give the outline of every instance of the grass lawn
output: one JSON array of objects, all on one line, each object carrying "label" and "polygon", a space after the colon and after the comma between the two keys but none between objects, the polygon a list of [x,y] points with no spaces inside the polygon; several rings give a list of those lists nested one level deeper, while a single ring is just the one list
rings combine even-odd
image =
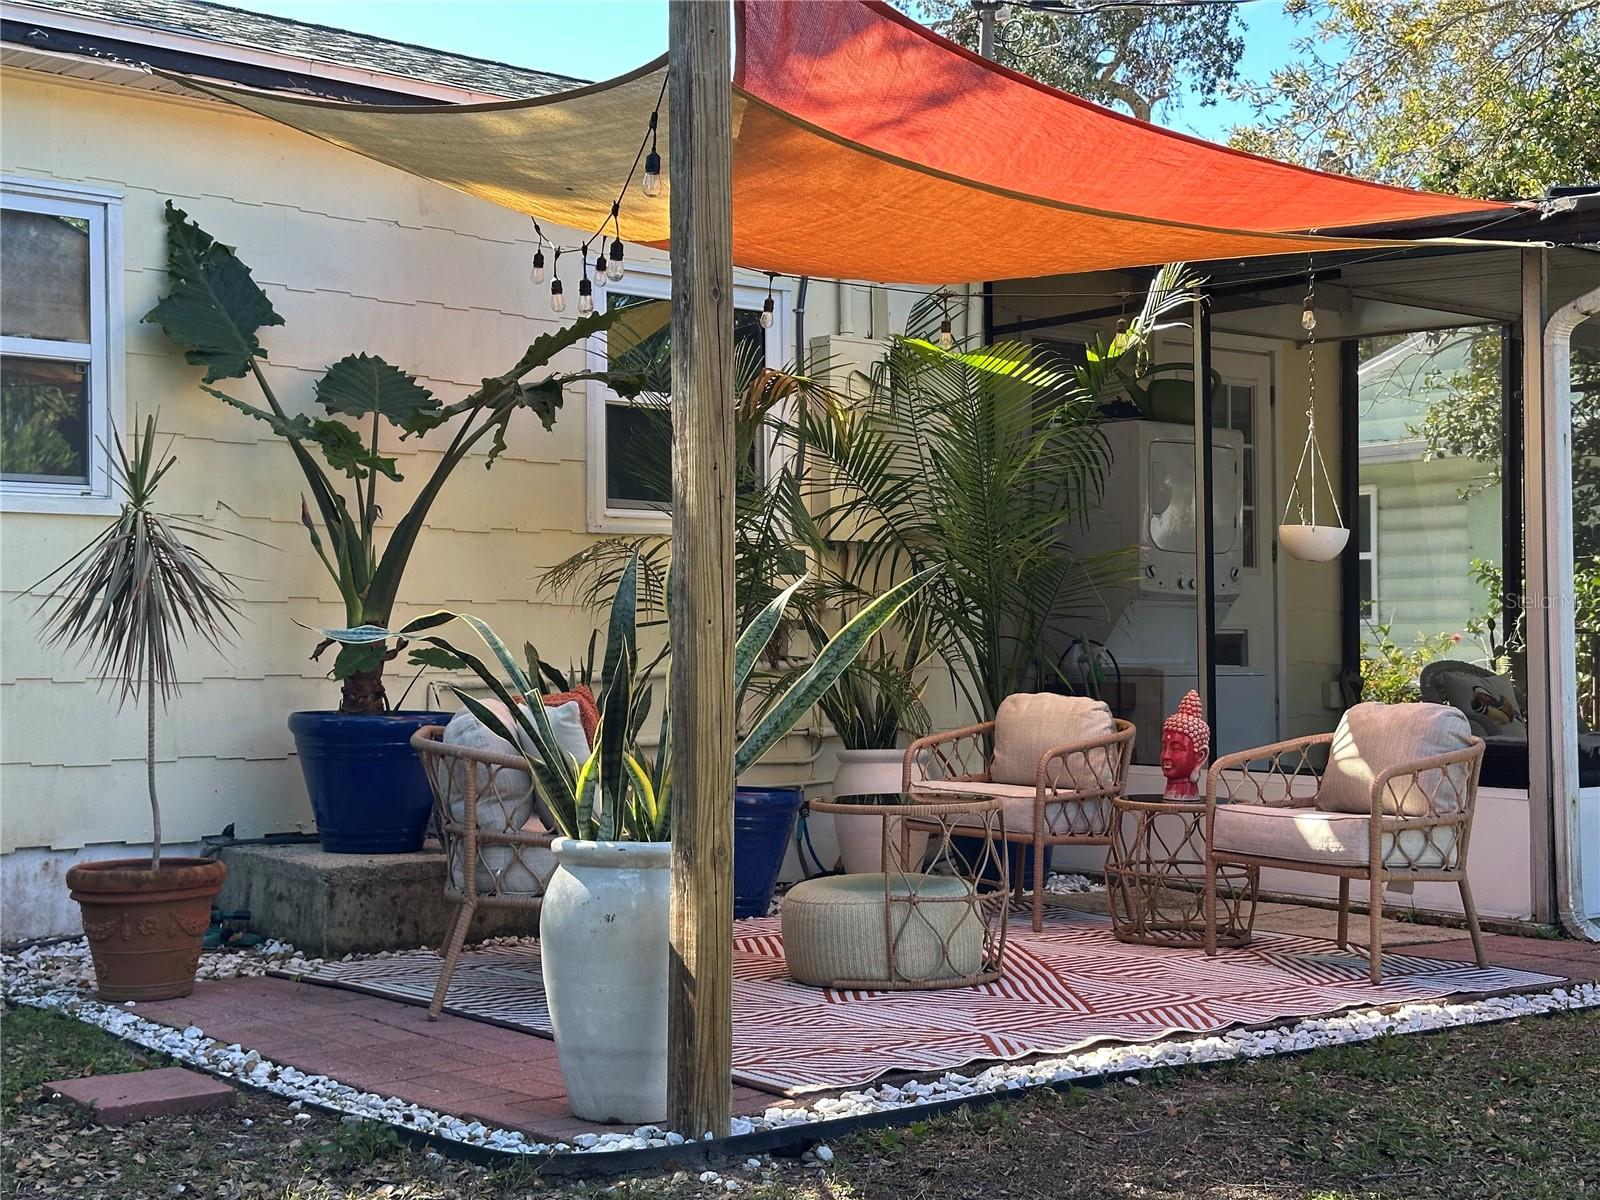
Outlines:
[{"label": "grass lawn", "polygon": [[864,1134],[836,1143],[833,1165],[777,1160],[758,1172],[726,1164],[717,1183],[701,1184],[699,1171],[593,1184],[543,1184],[525,1163],[489,1170],[406,1147],[381,1128],[291,1110],[282,1100],[247,1094],[223,1113],[104,1130],[38,1098],[42,1081],[96,1071],[138,1069],[161,1062],[64,1016],[14,1008],[4,1014],[0,1071],[4,1195],[82,1200],[267,1197],[277,1200],[435,1200],[616,1195],[646,1197],[729,1196],[782,1200],[1136,1197],[1142,1200],[1341,1200],[1346,1197],[1557,1200],[1600,1195],[1600,1013],[1571,1014],[1318,1051],[1306,1056],[1146,1075],[1141,1082],[1037,1096],[987,1110]]}]

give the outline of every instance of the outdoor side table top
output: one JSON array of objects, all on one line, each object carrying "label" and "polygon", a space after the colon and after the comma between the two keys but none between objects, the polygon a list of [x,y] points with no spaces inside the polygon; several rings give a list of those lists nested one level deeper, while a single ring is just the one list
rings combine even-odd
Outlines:
[{"label": "outdoor side table top", "polygon": [[[1115,796],[1112,843],[1105,867],[1108,908],[1114,934],[1119,941],[1166,947],[1197,947],[1204,944],[1205,810],[1204,802],[1168,801],[1159,794]],[[1217,869],[1217,945],[1224,947],[1244,946],[1250,941],[1258,889],[1257,869],[1223,865]]]}]

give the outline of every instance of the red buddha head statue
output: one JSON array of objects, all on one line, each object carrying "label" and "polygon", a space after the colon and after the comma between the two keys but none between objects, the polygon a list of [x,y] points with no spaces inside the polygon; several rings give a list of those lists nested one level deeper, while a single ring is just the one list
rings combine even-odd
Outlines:
[{"label": "red buddha head statue", "polygon": [[1192,799],[1198,795],[1197,780],[1209,757],[1211,732],[1203,717],[1200,699],[1196,690],[1190,690],[1181,701],[1177,711],[1163,723],[1160,767],[1168,782],[1164,795],[1169,800]]}]

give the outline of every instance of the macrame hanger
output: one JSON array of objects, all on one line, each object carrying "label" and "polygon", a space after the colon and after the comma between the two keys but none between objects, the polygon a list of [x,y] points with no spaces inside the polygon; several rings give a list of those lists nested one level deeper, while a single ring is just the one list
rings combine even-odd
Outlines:
[{"label": "macrame hanger", "polygon": [[[1323,561],[1342,550],[1348,538],[1337,496],[1316,432],[1316,314],[1314,265],[1308,262],[1308,288],[1300,321],[1306,333],[1308,394],[1306,410],[1307,435],[1293,476],[1280,526],[1280,540],[1297,557]],[[1318,486],[1319,467],[1323,489],[1328,491],[1334,515],[1333,525],[1327,528],[1329,539],[1314,546],[1303,535],[1317,530]],[[1308,494],[1310,506],[1309,522],[1306,509]],[[1302,489],[1302,478],[1307,485]]]}]

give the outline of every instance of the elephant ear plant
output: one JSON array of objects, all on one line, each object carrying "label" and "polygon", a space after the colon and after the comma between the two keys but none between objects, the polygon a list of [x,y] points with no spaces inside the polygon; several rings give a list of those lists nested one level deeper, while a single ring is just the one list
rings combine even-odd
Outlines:
[{"label": "elephant ear plant", "polygon": [[128,446],[116,436],[111,466],[125,500],[114,522],[30,591],[47,588],[38,608],[49,645],[76,649],[89,661],[96,676],[123,702],[146,704],[146,777],[152,821],[152,849],[149,861],[127,859],[76,864],[66,878],[81,906],[103,998],[119,1000],[178,996],[192,989],[195,964],[210,917],[210,898],[218,892],[225,871],[221,863],[198,859],[162,860],[162,822],[156,783],[156,709],[180,691],[175,651],[193,635],[219,650],[235,633],[237,585],[191,543],[217,535],[195,525],[159,514],[154,508],[154,492],[177,460],[156,450],[156,420],[152,415]]},{"label": "elephant ear plant", "polygon": [[[358,646],[364,638],[400,638],[427,643],[475,674],[513,716],[515,728],[508,727],[495,711],[464,690],[455,689],[458,698],[487,728],[521,749],[537,788],[561,835],[586,841],[660,841],[670,836],[670,751],[674,714],[664,707],[654,756],[640,746],[639,733],[651,704],[650,674],[669,655],[667,648],[641,667],[636,634],[640,556],[637,552],[624,568],[611,603],[599,699],[600,721],[589,758],[581,763],[562,752],[546,714],[539,686],[541,661],[530,646],[522,664],[487,624],[469,615],[441,611],[421,617],[398,630],[323,630],[329,638]],[[735,749],[734,775],[745,772],[819,702],[867,645],[934,576],[930,569],[896,584],[866,605],[819,648],[810,666],[767,697]],[[743,689],[804,580],[803,576],[770,601],[741,632],[733,649],[735,690]],[[428,631],[458,619],[477,633],[505,675],[503,679],[481,658]]]},{"label": "elephant ear plant", "polygon": [[[457,402],[445,403],[408,373],[372,354],[350,354],[333,364],[314,386],[315,400],[326,416],[291,415],[266,378],[260,330],[285,323],[238,256],[169,202],[166,207],[169,293],[145,316],[186,352],[188,362],[204,367],[203,391],[265,424],[288,444],[303,475],[309,499],[302,495],[301,517],[316,553],[338,588],[348,627],[388,627],[406,568],[434,501],[455,468],[488,438],[486,468],[505,450],[509,421],[518,410],[532,411],[546,430],[552,427],[568,384],[597,378],[623,397],[637,396],[643,381],[636,371],[549,371],[529,380],[564,350],[607,328],[622,312],[594,314],[534,340],[514,365]],[[452,430],[431,472],[380,547],[380,477],[396,484],[403,480],[394,458],[384,454],[379,443],[386,424],[405,439],[448,426]],[[341,714],[382,714],[389,708],[383,681],[384,667],[402,648],[371,639],[341,644],[331,673],[342,682]],[[212,385],[249,377],[260,396],[257,404]],[[336,481],[343,476],[348,496]]]}]

